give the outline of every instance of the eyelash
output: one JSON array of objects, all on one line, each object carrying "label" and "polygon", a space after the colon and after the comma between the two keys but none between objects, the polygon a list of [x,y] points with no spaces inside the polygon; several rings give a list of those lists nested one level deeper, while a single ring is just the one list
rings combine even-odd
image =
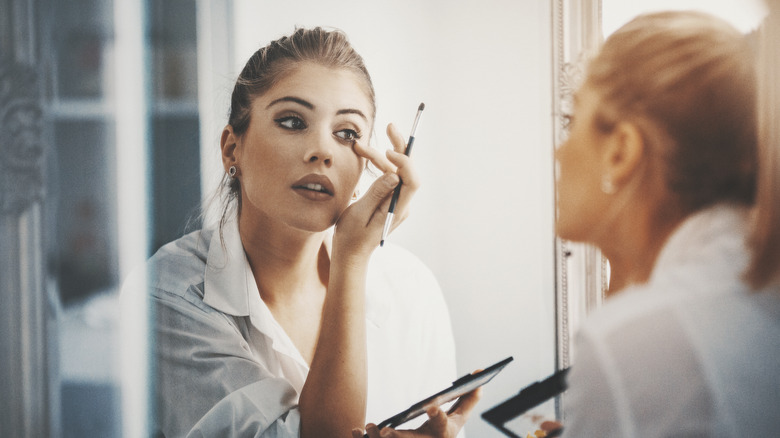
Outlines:
[{"label": "eyelash", "polygon": [[[294,116],[285,116],[273,120],[282,128],[288,130],[302,130],[308,127],[300,117]],[[362,135],[358,130],[352,129],[344,129],[336,131],[335,135],[341,139],[348,142],[353,142],[360,139]],[[285,126],[286,122],[293,122],[293,124],[298,126]],[[346,133],[345,137],[340,136],[339,133]]]},{"label": "eyelash", "polygon": [[[282,128],[288,130],[301,130],[306,128],[307,126],[303,120],[299,117],[295,116],[285,116],[274,120]],[[295,121],[299,122],[302,126],[284,126],[285,122]]]},{"label": "eyelash", "polygon": [[[360,132],[356,130],[352,129],[344,129],[336,132],[336,136],[344,140],[349,142],[353,142],[359,140],[362,136]],[[348,134],[350,138],[345,138],[338,135],[338,134],[343,132]]]}]

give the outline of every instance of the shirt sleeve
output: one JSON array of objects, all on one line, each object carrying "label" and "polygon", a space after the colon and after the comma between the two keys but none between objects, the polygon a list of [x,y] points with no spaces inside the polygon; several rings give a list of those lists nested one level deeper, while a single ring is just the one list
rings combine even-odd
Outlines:
[{"label": "shirt sleeve", "polygon": [[157,423],[166,437],[190,436],[197,437],[225,436],[274,438],[299,436],[300,419],[297,408],[298,394],[286,380],[274,376],[252,358],[242,331],[243,318],[225,315],[202,303],[197,293],[189,291],[183,296],[155,289],[153,295],[155,313],[156,371],[157,411],[160,416]]}]

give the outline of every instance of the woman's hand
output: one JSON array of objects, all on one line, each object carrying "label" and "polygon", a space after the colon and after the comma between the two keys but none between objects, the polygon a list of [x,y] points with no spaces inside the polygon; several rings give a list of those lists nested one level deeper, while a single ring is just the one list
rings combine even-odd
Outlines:
[{"label": "woman's hand", "polygon": [[344,251],[350,254],[367,255],[378,246],[394,188],[402,181],[403,185],[394,212],[394,218],[391,230],[395,228],[408,217],[411,200],[419,187],[419,179],[412,162],[404,153],[406,146],[406,141],[394,125],[388,124],[387,134],[393,146],[393,150],[388,150],[383,154],[379,151],[356,141],[353,148],[356,154],[367,159],[384,174],[375,181],[361,199],[349,206],[341,215],[337,222],[334,237],[334,253]]},{"label": "woman's hand", "polygon": [[[460,431],[474,408],[481,397],[481,387],[460,397],[447,414],[437,406],[432,406],[427,409],[428,420],[416,430],[396,430],[389,428],[384,428],[380,431],[374,424],[368,424],[365,429],[369,438],[455,438]],[[363,438],[363,432],[356,428],[352,433],[352,438]]]},{"label": "woman's hand", "polygon": [[369,148],[365,148],[361,145],[356,145],[355,152],[359,155],[369,159],[380,170],[385,173],[394,172],[399,176],[403,184],[400,196],[394,210],[394,221],[390,230],[394,229],[408,217],[411,200],[418,189],[420,185],[419,177],[410,158],[404,154],[406,147],[406,141],[399,131],[393,124],[388,124],[386,132],[393,146],[393,150],[387,150],[384,157],[376,150]]}]

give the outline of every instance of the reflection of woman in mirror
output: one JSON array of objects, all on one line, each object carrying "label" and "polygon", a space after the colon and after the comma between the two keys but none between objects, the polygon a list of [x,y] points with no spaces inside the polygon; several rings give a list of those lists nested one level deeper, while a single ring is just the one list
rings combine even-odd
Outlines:
[{"label": "reflection of woman in mirror", "polygon": [[[368,146],[376,113],[373,86],[362,60],[340,31],[299,30],[257,51],[247,63],[234,88],[229,121],[221,136],[225,203],[220,226],[195,232],[165,246],[150,260],[156,316],[158,426],[166,436],[349,436],[351,429],[364,425],[366,417],[384,419],[450,383],[454,375],[454,347],[447,310],[434,277],[417,259],[391,244],[375,252],[379,243],[391,192],[402,177],[404,183],[396,211],[397,222],[406,216],[419,181],[411,162],[402,152],[406,142],[391,124],[387,132],[395,150],[382,154]],[[368,160],[383,172],[360,199],[355,201],[358,182]]]},{"label": "reflection of woman in mirror", "polygon": [[[640,16],[611,35],[590,65],[583,85],[577,94],[570,135],[555,155],[560,167],[558,232],[561,238],[595,244],[609,260],[614,273],[606,305],[588,318],[578,334],[566,402],[565,435],[581,437],[674,436],[774,436],[780,423],[780,328],[779,191],[777,184],[778,137],[756,136],[756,87],[753,51],[745,37],[722,20],[697,12],[670,12]],[[765,229],[754,228],[757,219],[770,219]],[[768,153],[758,160],[760,142]]]}]

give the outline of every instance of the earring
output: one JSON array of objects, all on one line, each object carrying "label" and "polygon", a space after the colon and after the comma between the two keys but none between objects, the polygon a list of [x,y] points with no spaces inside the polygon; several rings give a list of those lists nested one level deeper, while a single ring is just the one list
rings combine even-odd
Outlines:
[{"label": "earring", "polygon": [[602,178],[601,183],[601,188],[602,192],[609,195],[614,194],[617,190],[612,180],[608,175],[604,175]]},{"label": "earring", "polygon": [[235,165],[231,165],[229,169],[228,170],[228,174],[230,178],[234,178],[237,172],[237,169]]},{"label": "earring", "polygon": [[353,192],[352,199],[354,201],[356,201],[360,195],[359,189],[358,191],[357,189]]}]

